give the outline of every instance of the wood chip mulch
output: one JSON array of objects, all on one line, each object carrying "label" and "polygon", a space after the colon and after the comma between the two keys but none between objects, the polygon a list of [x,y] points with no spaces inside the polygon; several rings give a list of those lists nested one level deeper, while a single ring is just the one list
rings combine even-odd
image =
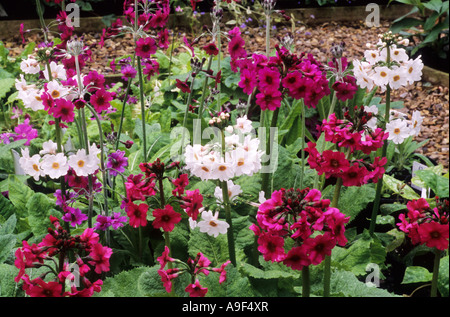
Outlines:
[{"label": "wood chip mulch", "polygon": [[[449,87],[435,85],[422,81],[408,87],[397,90],[392,93],[392,101],[403,101],[405,106],[401,111],[411,114],[413,110],[419,110],[424,117],[423,126],[420,135],[414,139],[418,142],[428,139],[428,143],[418,151],[444,166],[448,172],[449,162]],[[367,28],[361,20],[354,22],[332,22],[310,25],[297,23],[293,32],[295,39],[295,48],[300,52],[312,53],[319,61],[324,62],[330,58],[330,49],[332,45],[343,41],[346,45],[345,55],[350,61],[354,59],[361,59],[366,49],[366,43],[376,43],[378,39],[378,34],[386,32],[390,24],[384,20],[379,28]],[[94,69],[105,74],[113,73],[108,64],[108,60],[132,53],[134,49],[132,38],[128,35],[118,38],[106,40],[103,49],[96,45],[100,39],[100,32],[92,32],[84,34],[85,44],[95,47],[93,51],[93,61],[87,65],[88,70]],[[246,49],[250,52],[265,52],[265,29],[257,27],[247,27],[241,29],[246,43]],[[12,56],[20,54],[23,47],[19,36],[2,41],[10,48]],[[290,25],[281,25],[272,30],[272,47],[278,42],[277,38],[292,30]],[[176,40],[181,41],[184,35],[191,40],[193,32],[180,30],[175,30],[179,36]],[[29,41],[40,41],[39,35],[30,35]],[[226,43],[224,43],[223,50],[226,54]],[[204,43],[208,39],[202,39],[199,44]]]}]

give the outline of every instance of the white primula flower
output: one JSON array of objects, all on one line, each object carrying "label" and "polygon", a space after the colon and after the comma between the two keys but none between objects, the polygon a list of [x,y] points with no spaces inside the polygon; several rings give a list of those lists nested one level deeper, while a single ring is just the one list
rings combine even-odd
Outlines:
[{"label": "white primula flower", "polygon": [[56,155],[57,151],[57,143],[56,143],[51,140],[44,142],[42,146],[44,148],[38,153],[41,155]]},{"label": "white primula flower", "polygon": [[402,63],[408,61],[409,57],[405,49],[401,48],[393,47],[391,47],[390,57],[392,61],[396,61],[400,63]]},{"label": "white primula flower", "polygon": [[405,67],[408,78],[407,79],[409,84],[411,84],[417,81],[420,81],[422,77],[422,72],[423,66],[424,66],[420,56],[413,60],[411,59],[406,62],[404,66]]},{"label": "white primula flower", "polygon": [[407,73],[404,67],[398,67],[391,70],[389,74],[389,84],[392,89],[398,89],[403,86],[406,86],[408,82],[408,78]]},{"label": "white primula flower", "polygon": [[389,133],[388,140],[390,140],[395,144],[399,144],[403,143],[403,141],[411,135],[410,133],[410,129],[407,124],[405,120],[400,119],[396,119],[396,120],[391,121],[386,124],[386,132]]},{"label": "white primula flower", "polygon": [[[55,62],[53,60],[50,64],[50,70],[52,78],[53,79],[67,80],[66,70],[65,69],[63,65],[59,65]],[[48,69],[47,64],[43,72],[44,76],[47,81],[50,81]]]},{"label": "white primula flower", "polygon": [[66,98],[70,91],[70,89],[62,85],[57,81],[55,80],[51,80],[53,81],[48,82],[47,87],[47,91],[49,94],[53,99],[62,98]]},{"label": "white primula flower", "polygon": [[18,92],[18,99],[22,100],[25,108],[35,111],[44,109],[44,105],[43,105],[41,97],[43,90],[37,89],[35,85],[28,85],[21,73],[20,80],[16,79],[15,86]]},{"label": "white primula flower", "polygon": [[416,136],[420,133],[422,125],[423,119],[424,119],[421,114],[420,111],[415,110],[412,115],[411,122],[410,126],[411,132],[414,136]]},{"label": "white primula flower", "polygon": [[38,154],[36,154],[31,157],[30,158],[28,154],[23,156],[19,159],[19,163],[21,167],[26,174],[31,176],[37,181],[39,180],[40,176],[44,176],[45,175],[41,167],[41,156]]},{"label": "white primula flower", "polygon": [[70,156],[68,162],[69,166],[74,170],[78,177],[79,176],[87,176],[94,173],[98,169],[98,165],[96,159],[92,159],[91,155],[87,156],[85,149],[79,149],[76,154]]},{"label": "white primula flower", "polygon": [[[228,180],[227,182],[228,192],[229,201],[231,202],[235,200],[242,192],[240,185],[234,184],[232,180]],[[217,201],[219,204],[223,203],[223,195],[222,188],[218,185],[215,189],[214,196],[216,197]]]},{"label": "white primula flower", "polygon": [[258,170],[255,164],[258,160],[257,153],[252,151],[247,151],[242,147],[240,147],[235,150],[229,153],[228,157],[231,161],[234,168],[235,173],[236,177],[244,174],[250,176]]},{"label": "white primula flower", "polygon": [[231,163],[225,162],[223,160],[215,162],[212,165],[212,175],[213,179],[217,179],[221,181],[227,181],[232,178],[234,177],[235,171],[233,166]]},{"label": "white primula flower", "polygon": [[67,160],[66,156],[62,153],[58,153],[55,155],[49,155],[45,156],[42,162],[41,167],[44,173],[53,179],[57,179],[62,176],[66,175],[69,168],[69,165],[67,164]]},{"label": "white primula flower", "polygon": [[26,74],[35,74],[39,73],[40,69],[40,68],[39,64],[37,60],[29,56],[27,59],[23,60],[22,61],[20,65],[21,70]]},{"label": "white primula flower", "polygon": [[239,129],[242,133],[247,133],[251,132],[253,128],[252,125],[252,121],[247,118],[247,115],[242,116],[244,117],[240,117],[236,119],[236,123],[235,128]]},{"label": "white primula flower", "polygon": [[364,53],[365,60],[369,63],[373,65],[374,64],[381,60],[380,53],[378,50],[366,50]]},{"label": "white primula flower", "polygon": [[226,234],[229,227],[228,223],[224,221],[218,220],[218,217],[219,213],[217,212],[213,215],[212,211],[203,211],[201,215],[202,219],[202,221],[198,222],[197,226],[199,227],[200,231],[200,232],[207,233],[208,235],[216,237],[220,234]]},{"label": "white primula flower", "polygon": [[385,87],[389,82],[390,74],[391,70],[387,67],[385,66],[381,66],[379,67],[375,67],[374,69],[375,73],[373,75],[373,80],[375,85],[381,87]]}]

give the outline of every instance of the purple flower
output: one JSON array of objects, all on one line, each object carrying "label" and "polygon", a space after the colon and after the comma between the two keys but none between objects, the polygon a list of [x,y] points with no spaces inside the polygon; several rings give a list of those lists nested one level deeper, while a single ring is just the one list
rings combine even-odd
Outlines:
[{"label": "purple flower", "polygon": [[124,225],[127,221],[127,217],[125,216],[121,216],[120,212],[115,212],[111,217],[107,216],[99,215],[97,217],[97,221],[94,227],[94,230],[99,230],[104,231],[111,226],[114,230],[118,229],[119,227],[123,227]]},{"label": "purple flower", "polygon": [[13,141],[15,134],[13,133],[6,132],[1,134],[0,135],[0,142],[3,142],[3,144],[10,144],[11,142],[12,139]]},{"label": "purple flower", "polygon": [[111,225],[115,231],[117,229],[120,227],[123,227],[124,225],[127,221],[127,217],[125,216],[121,216],[120,212],[115,212],[111,217]]},{"label": "purple flower", "polygon": [[31,140],[37,138],[38,136],[38,131],[35,129],[33,129],[32,125],[29,124],[29,119],[27,118],[23,123],[16,126],[14,130],[16,134],[17,135],[13,135],[14,142],[15,141],[23,139],[27,139],[27,141],[24,145],[28,146],[29,145]]},{"label": "purple flower", "polygon": [[97,221],[93,229],[95,230],[99,230],[104,231],[110,226],[111,226],[111,218],[106,216],[100,215],[98,215],[96,221],[97,219]]},{"label": "purple flower", "polygon": [[79,225],[84,221],[88,219],[87,215],[83,214],[80,209],[67,206],[65,209],[66,213],[62,218],[64,221],[69,222],[71,226],[76,227],[74,226]]},{"label": "purple flower", "polygon": [[130,65],[125,65],[121,67],[122,78],[123,80],[127,80],[135,78],[137,73],[137,70]]},{"label": "purple flower", "polygon": [[107,168],[110,169],[110,175],[112,176],[116,176],[119,174],[117,173],[122,173],[125,171],[125,167],[128,166],[128,159],[129,158],[125,157],[125,152],[123,151],[117,150],[119,151],[114,152],[109,155],[107,164]]}]

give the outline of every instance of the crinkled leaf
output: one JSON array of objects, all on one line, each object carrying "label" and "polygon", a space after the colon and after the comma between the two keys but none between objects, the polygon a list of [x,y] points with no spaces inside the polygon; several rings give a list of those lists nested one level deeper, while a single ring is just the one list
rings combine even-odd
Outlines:
[{"label": "crinkled leaf", "polygon": [[449,256],[445,256],[444,258],[441,258],[440,263],[439,269],[438,284],[438,289],[442,297],[449,297]]},{"label": "crinkled leaf", "polygon": [[432,273],[429,272],[426,268],[419,266],[410,266],[406,268],[402,282],[402,284],[420,283],[427,282],[431,281],[432,277]]}]

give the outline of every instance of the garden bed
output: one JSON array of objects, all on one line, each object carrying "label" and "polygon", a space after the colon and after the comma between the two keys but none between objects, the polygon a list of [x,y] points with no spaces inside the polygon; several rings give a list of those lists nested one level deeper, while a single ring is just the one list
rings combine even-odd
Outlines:
[{"label": "garden bed", "polygon": [[[382,19],[379,28],[368,28],[359,14],[331,22],[332,15],[346,15],[339,7],[293,20],[270,7],[273,2],[266,1],[264,24],[215,11],[195,17],[187,27],[168,20],[169,0],[141,3],[151,14],[140,13],[137,1],[126,1],[127,14],[135,19],[129,29],[135,33],[115,37],[117,29],[99,30],[94,18],[88,29],[73,29],[61,22],[59,30],[72,39],[66,43],[55,34],[30,32],[22,26],[19,33],[5,37],[0,50],[2,125],[0,163],[0,294],[8,296],[199,297],[233,298],[262,297],[448,297],[448,228],[449,224],[448,145],[449,87],[422,75],[421,59],[412,59],[401,46],[406,40],[388,32],[391,21]],[[389,50],[373,46],[380,40]],[[44,20],[38,4],[40,23]],[[213,32],[196,38],[205,30]]]},{"label": "garden bed", "polygon": [[[442,74],[430,68],[424,68],[424,77],[422,81],[396,91],[393,97],[395,101],[403,101],[405,106],[401,111],[418,110],[424,114],[424,127],[417,141],[430,140],[419,152],[431,158],[444,166],[447,171],[449,164],[449,97],[448,74]],[[333,22],[320,22],[309,17],[307,23],[297,23],[295,30],[295,44],[297,49],[314,54],[322,63],[330,58],[330,49],[332,45],[341,41],[346,42],[346,49],[345,53],[349,60],[360,58],[365,50],[364,44],[376,41],[378,34],[389,29],[389,20],[382,20],[381,28],[367,28],[362,20]],[[88,45],[95,48],[93,59],[85,70],[95,69],[110,75],[118,74],[109,69],[108,63],[111,59],[132,53],[134,48],[131,36],[115,40],[109,38],[103,48],[98,47],[101,33],[95,30],[102,28],[98,18],[85,20],[84,29],[89,31],[78,34],[84,36]],[[260,52],[264,51],[264,30],[260,27],[247,26],[243,30],[246,42],[251,51]],[[5,37],[5,46],[11,49],[12,56],[19,55],[24,48],[19,35]],[[280,25],[273,33],[272,46],[276,43],[278,38],[290,30],[290,25]],[[179,36],[186,36],[191,39],[193,32],[182,27],[175,30]],[[30,41],[38,41],[42,39],[36,34],[31,36]],[[225,45],[222,50],[226,51]]]}]

